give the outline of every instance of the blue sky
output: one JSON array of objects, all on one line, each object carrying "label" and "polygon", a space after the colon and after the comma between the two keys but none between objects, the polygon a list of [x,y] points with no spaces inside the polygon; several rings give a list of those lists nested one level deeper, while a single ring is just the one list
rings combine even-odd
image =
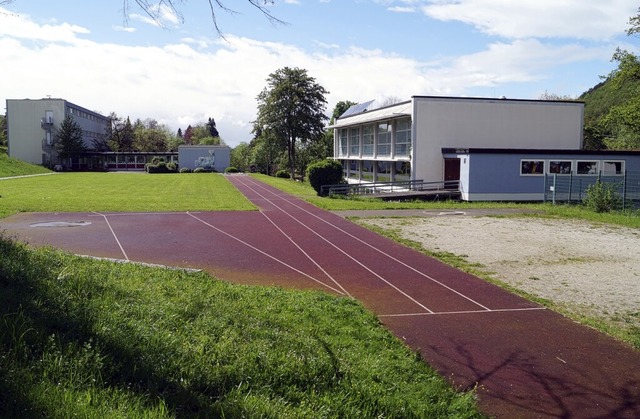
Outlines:
[{"label": "blue sky", "polygon": [[625,36],[628,18],[636,13],[639,6],[635,0],[609,0],[605,2],[577,0],[277,0],[268,10],[287,25],[273,25],[245,0],[225,0],[225,4],[239,13],[231,14],[216,9],[217,19],[226,39],[220,38],[214,30],[208,0],[175,0],[183,19],[162,8],[163,27],[150,20],[133,0],[129,0],[128,20],[123,19],[123,0],[101,1],[0,0],[0,99],[60,97],[106,115],[112,112],[135,119],[153,118],[175,130],[214,118],[223,139],[232,147],[251,138],[251,121],[255,119],[256,100],[270,73],[285,66],[303,68],[328,91],[328,115],[339,100],[362,102],[372,99],[382,102],[390,98],[406,100],[413,95],[430,95],[537,98],[545,92],[576,97],[593,86],[615,66],[609,61],[617,46],[635,51],[638,39]]}]

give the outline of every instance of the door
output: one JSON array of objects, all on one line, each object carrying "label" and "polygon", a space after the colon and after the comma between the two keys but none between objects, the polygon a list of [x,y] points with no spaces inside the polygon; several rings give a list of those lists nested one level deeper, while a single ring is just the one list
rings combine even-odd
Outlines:
[{"label": "door", "polygon": [[[460,181],[460,165],[461,163],[459,158],[444,158],[444,181]],[[445,188],[457,189],[458,185],[456,184],[448,183]]]}]

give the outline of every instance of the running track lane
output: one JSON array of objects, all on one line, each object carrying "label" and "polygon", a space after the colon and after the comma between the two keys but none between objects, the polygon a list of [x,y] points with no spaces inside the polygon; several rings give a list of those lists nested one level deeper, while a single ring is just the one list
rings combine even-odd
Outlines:
[{"label": "running track lane", "polygon": [[[384,324],[416,350],[443,375],[460,388],[467,389],[479,384],[480,407],[488,414],[503,417],[640,417],[640,380],[637,372],[640,359],[637,352],[592,330],[578,325],[476,278],[458,271],[351,223],[338,216],[319,209],[246,176],[233,176],[228,178],[260,208],[259,212],[116,214],[19,214],[0,221],[0,229],[5,229],[34,244],[51,244],[75,253],[205,269],[220,278],[246,283],[320,289],[339,295],[357,298],[376,313]],[[33,221],[90,221],[91,225],[73,228],[39,229],[29,228]]]}]

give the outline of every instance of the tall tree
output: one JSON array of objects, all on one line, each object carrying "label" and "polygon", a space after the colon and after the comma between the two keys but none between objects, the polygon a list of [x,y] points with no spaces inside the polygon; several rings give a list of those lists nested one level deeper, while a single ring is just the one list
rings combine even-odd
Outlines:
[{"label": "tall tree", "polygon": [[324,131],[324,122],[328,119],[324,112],[327,103],[325,97],[328,92],[311,77],[307,73],[304,69],[284,67],[269,75],[267,85],[257,98],[258,102],[258,115],[253,125],[282,140],[286,145],[289,169],[291,177],[295,178],[296,156],[296,143],[301,142],[316,141],[320,139]]},{"label": "tall tree", "polygon": [[0,115],[0,146],[6,146],[7,144],[7,133],[6,122],[6,118],[4,115]]},{"label": "tall tree", "polygon": [[74,120],[72,115],[67,115],[61,124],[56,136],[55,149],[60,159],[64,161],[65,160],[76,157],[88,150],[84,143],[83,135],[83,131],[80,125]]},{"label": "tall tree", "polygon": [[210,117],[209,116],[206,126],[211,137],[219,137],[220,135],[216,127],[216,124],[214,119]]},{"label": "tall tree", "polygon": [[193,129],[191,125],[189,125],[186,129],[183,135],[183,139],[185,144],[190,145],[194,144],[192,143]]}]

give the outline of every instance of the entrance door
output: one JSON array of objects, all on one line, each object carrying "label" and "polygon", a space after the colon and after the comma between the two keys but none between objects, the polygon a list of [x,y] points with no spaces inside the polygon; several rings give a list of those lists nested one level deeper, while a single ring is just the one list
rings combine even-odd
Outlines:
[{"label": "entrance door", "polygon": [[[460,165],[461,163],[459,158],[445,158],[444,163],[444,181],[460,181]],[[455,185],[451,185],[452,189]],[[457,188],[457,185],[454,187]]]}]

